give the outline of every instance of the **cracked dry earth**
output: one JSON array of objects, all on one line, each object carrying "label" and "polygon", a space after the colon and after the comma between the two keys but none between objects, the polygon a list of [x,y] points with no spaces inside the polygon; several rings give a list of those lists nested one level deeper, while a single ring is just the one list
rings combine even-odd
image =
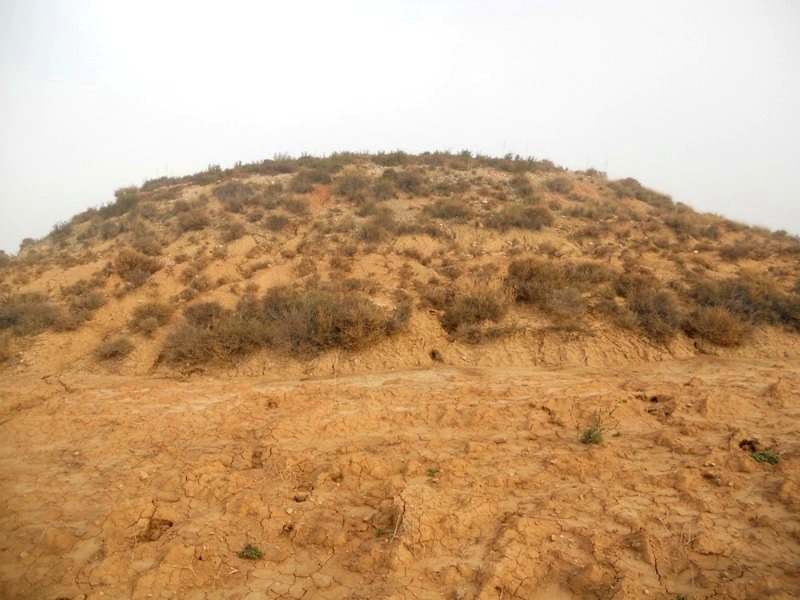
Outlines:
[{"label": "cracked dry earth", "polygon": [[[253,379],[124,377],[64,375],[59,378],[3,377],[0,422],[0,598],[14,599],[178,598],[182,599],[349,598],[565,599],[570,598],[800,598],[800,364],[790,360],[744,360],[707,358],[605,369],[521,370],[438,368],[323,380],[275,382]],[[782,456],[778,465],[757,463],[739,444],[753,438]],[[578,435],[598,415],[606,428],[602,446],[581,445]],[[264,557],[248,561],[236,555],[249,543],[261,548]]]}]

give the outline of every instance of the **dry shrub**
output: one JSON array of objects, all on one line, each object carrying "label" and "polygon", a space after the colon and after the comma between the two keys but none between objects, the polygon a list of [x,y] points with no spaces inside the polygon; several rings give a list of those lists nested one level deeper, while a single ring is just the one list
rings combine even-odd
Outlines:
[{"label": "dry shrub", "polygon": [[221,240],[226,243],[234,241],[239,239],[247,233],[247,229],[244,223],[240,221],[233,221],[227,225],[221,236]]},{"label": "dry shrub", "polygon": [[149,335],[153,333],[156,329],[167,324],[170,319],[174,309],[171,305],[156,301],[151,301],[139,305],[134,309],[132,317],[128,324],[131,330]]},{"label": "dry shrub", "polygon": [[100,275],[96,274],[90,279],[81,279],[70,285],[66,286],[61,286],[61,293],[63,297],[83,295],[105,284],[105,279]]},{"label": "dry shrub", "polygon": [[636,317],[637,326],[654,341],[664,343],[673,338],[677,333],[683,321],[683,315],[681,307],[676,297],[671,291],[662,289],[658,281],[651,277],[640,275],[622,275],[617,282],[617,291],[626,301],[629,308]]},{"label": "dry shrub", "polygon": [[510,184],[518,198],[523,201],[529,203],[534,203],[540,201],[540,198],[536,191],[527,174],[523,173],[518,173],[511,177]]},{"label": "dry shrub", "polygon": [[99,291],[93,290],[80,295],[70,301],[70,306],[71,310],[77,313],[91,314],[103,306],[106,302],[105,295]]},{"label": "dry shrub", "polygon": [[782,324],[800,332],[800,297],[795,294],[786,294],[771,280],[759,275],[744,274],[741,278],[725,280],[701,280],[694,282],[689,294],[700,306],[723,307],[753,324]]},{"label": "dry shrub", "polygon": [[297,355],[312,355],[328,349],[339,348],[354,350],[368,346],[387,334],[389,315],[364,297],[354,293],[340,294],[324,289],[301,290],[289,287],[272,288],[263,298],[261,308],[264,319],[270,326],[270,337],[277,346]]},{"label": "dry shrub", "polygon": [[316,262],[312,257],[305,256],[294,266],[294,270],[296,274],[300,277],[306,277],[317,273],[317,267]]},{"label": "dry shrub", "polygon": [[283,214],[270,214],[265,221],[265,227],[269,230],[273,232],[277,232],[285,228],[290,222],[289,217]]},{"label": "dry shrub", "polygon": [[156,258],[145,255],[134,250],[124,249],[117,256],[114,261],[114,268],[117,274],[123,279],[135,287],[139,287],[154,273],[161,269],[162,265],[161,261]]},{"label": "dry shrub", "polygon": [[294,197],[290,197],[282,200],[282,206],[291,213],[297,215],[303,215],[309,213],[309,205],[307,201],[302,198]]},{"label": "dry shrub", "polygon": [[338,177],[333,187],[334,193],[357,205],[363,204],[370,200],[372,196],[371,191],[371,181],[368,176],[356,170],[347,170]]},{"label": "dry shrub", "polygon": [[511,295],[507,290],[496,285],[484,284],[464,292],[452,295],[447,302],[440,320],[443,328],[451,334],[461,327],[477,325],[486,321],[499,322],[507,312],[511,302]]},{"label": "dry shrub", "polygon": [[408,164],[410,158],[408,154],[400,149],[389,153],[380,152],[372,157],[374,162],[379,165],[389,167],[402,166]]},{"label": "dry shrub", "polygon": [[215,187],[212,193],[222,204],[227,211],[236,213],[241,212],[245,205],[258,203],[259,197],[258,191],[252,184],[235,181],[229,181]]},{"label": "dry shrub", "polygon": [[298,193],[310,193],[317,184],[325,184],[330,183],[331,179],[330,174],[324,170],[319,168],[312,169],[304,167],[295,174],[289,182],[289,186],[290,191]]},{"label": "dry shrub", "polygon": [[10,330],[16,335],[23,336],[37,334],[56,325],[64,316],[61,308],[49,302],[43,294],[35,293],[23,293],[3,297],[0,301],[0,330]]},{"label": "dry shrub", "polygon": [[150,256],[157,256],[161,254],[163,246],[159,240],[153,235],[137,235],[132,239],[131,244],[132,248],[141,253]]},{"label": "dry shrub", "polygon": [[173,363],[192,363],[229,358],[259,348],[267,347],[275,351],[295,356],[314,356],[331,349],[359,350],[404,329],[410,316],[411,306],[408,298],[399,298],[395,310],[382,309],[360,293],[314,283],[305,288],[286,286],[271,288],[260,300],[254,296],[243,297],[234,310],[225,309],[217,303],[204,303],[191,306],[185,310],[185,321],[166,337],[163,353],[164,360]]},{"label": "dry shrub", "polygon": [[572,192],[574,186],[573,182],[569,177],[563,176],[558,176],[548,180],[545,184],[549,191],[556,193],[566,195]]},{"label": "dry shrub", "polygon": [[98,213],[102,218],[106,219],[110,217],[119,217],[131,211],[140,201],[139,189],[135,187],[128,187],[119,189],[115,191],[115,200],[113,203],[105,204],[98,209]]},{"label": "dry shrub", "polygon": [[133,342],[126,336],[117,336],[102,343],[95,349],[95,354],[98,359],[107,360],[123,358],[132,352],[135,346]]},{"label": "dry shrub", "polygon": [[554,218],[550,210],[543,206],[533,206],[518,204],[513,204],[507,206],[500,211],[489,216],[486,222],[487,226],[503,232],[513,228],[536,231],[553,224]]},{"label": "dry shrub", "polygon": [[751,240],[739,240],[734,243],[723,246],[719,249],[719,256],[724,260],[734,262],[744,259],[761,259],[765,258],[769,255],[769,251],[764,246],[763,241]]},{"label": "dry shrub", "polygon": [[398,195],[399,190],[395,182],[389,179],[380,178],[372,182],[371,193],[375,200],[380,201],[384,201],[394,198]]},{"label": "dry shrub", "polygon": [[424,212],[430,216],[437,219],[450,220],[458,222],[464,222],[470,219],[473,215],[473,211],[464,201],[457,199],[438,199],[432,204],[428,205],[424,208]]},{"label": "dry shrub", "polygon": [[366,220],[363,224],[360,233],[360,238],[367,243],[379,243],[384,241],[390,237],[395,231],[397,224],[392,211],[387,207],[380,207],[373,216]]},{"label": "dry shrub", "polygon": [[632,178],[628,178],[620,180],[608,182],[609,188],[620,198],[631,197],[655,207],[663,209],[673,209],[675,206],[672,200],[669,196],[654,191],[644,187],[636,180]]},{"label": "dry shrub", "polygon": [[582,261],[584,262],[566,264],[561,268],[567,281],[580,289],[585,290],[597,285],[603,284],[611,281],[617,277],[617,273],[609,267],[603,264],[593,261]]},{"label": "dry shrub", "polygon": [[207,210],[198,206],[197,208],[192,208],[179,214],[177,220],[178,228],[180,232],[195,231],[199,231],[209,226],[211,221]]},{"label": "dry shrub", "polygon": [[403,193],[416,196],[423,195],[426,191],[428,186],[428,182],[427,178],[423,172],[417,169],[410,169],[396,170],[391,168],[386,170],[381,174],[381,179],[389,182],[398,190]]},{"label": "dry shrub", "polygon": [[567,281],[561,269],[553,262],[537,259],[523,259],[512,262],[509,266],[506,281],[510,288],[514,290],[515,300],[536,305],[542,308],[546,308],[553,290],[565,287]]},{"label": "dry shrub", "polygon": [[718,306],[705,306],[698,309],[687,324],[686,329],[690,335],[700,337],[720,346],[739,346],[748,334],[748,327],[734,314],[724,307]]}]

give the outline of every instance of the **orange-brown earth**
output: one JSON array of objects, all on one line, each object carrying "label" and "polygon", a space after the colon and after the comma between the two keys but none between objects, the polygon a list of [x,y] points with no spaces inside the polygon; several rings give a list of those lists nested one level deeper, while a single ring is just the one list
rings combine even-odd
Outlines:
[{"label": "orange-brown earth", "polygon": [[[444,366],[381,374],[291,381],[197,377],[179,381],[156,377],[66,376],[4,378],[1,409],[0,594],[5,598],[679,598],[792,598],[800,591],[800,368],[796,360],[744,360],[706,357],[599,369],[582,365],[556,369],[459,368]],[[777,466],[754,461],[740,444],[753,438],[782,457]],[[604,428],[602,445],[581,445],[578,435],[599,416]],[[249,543],[263,550],[263,558],[251,561],[236,556]]]},{"label": "orange-brown earth", "polygon": [[[395,153],[267,161],[121,190],[113,204],[77,216],[40,241],[27,240],[17,257],[0,256],[0,599],[186,598],[707,599],[800,598],[800,240],[696,212],[630,180],[610,181],[600,172],[567,173],[545,161]],[[288,314],[299,328],[335,323],[297,338],[268,313],[282,307],[276,296],[301,307]],[[238,555],[250,544],[263,554],[253,560]],[[580,442],[593,425],[599,445]]]}]

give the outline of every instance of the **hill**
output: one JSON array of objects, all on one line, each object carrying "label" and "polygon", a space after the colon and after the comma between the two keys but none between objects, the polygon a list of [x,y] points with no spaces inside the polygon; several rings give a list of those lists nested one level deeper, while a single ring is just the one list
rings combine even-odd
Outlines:
[{"label": "hill", "polygon": [[397,152],[272,159],[119,189],[113,201],[57,224],[45,239],[24,241],[17,256],[0,256],[0,475],[4,481],[0,589],[7,598],[145,598],[160,593],[182,598],[690,598],[784,598],[800,596],[800,478],[795,467],[800,409],[800,239],[698,212],[631,179],[611,180],[596,170],[573,172],[531,158]]},{"label": "hill", "polygon": [[117,191],[115,201],[56,225],[44,241],[25,241],[18,256],[3,260],[0,326],[5,331],[3,356],[21,368],[138,373],[181,371],[199,366],[251,374],[272,371],[272,364],[317,375],[332,374],[331,356],[341,373],[425,365],[439,358],[451,364],[519,365],[568,363],[583,358],[596,365],[701,353],[756,356],[774,344],[794,354],[800,325],[800,241],[697,212],[631,180],[610,181],[596,171],[570,173],[546,161],[516,158],[497,159],[436,153],[412,157],[399,152],[374,156],[341,154],[325,158],[278,159],[175,179],[160,179]]}]

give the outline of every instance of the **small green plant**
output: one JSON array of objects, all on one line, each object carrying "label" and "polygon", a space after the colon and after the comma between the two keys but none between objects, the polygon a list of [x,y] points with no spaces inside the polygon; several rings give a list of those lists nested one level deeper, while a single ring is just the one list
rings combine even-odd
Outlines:
[{"label": "small green plant", "polygon": [[434,468],[431,468],[427,470],[427,475],[429,478],[433,478],[438,474],[438,470]]},{"label": "small green plant", "polygon": [[751,454],[752,458],[758,462],[762,462],[774,465],[780,461],[780,457],[772,452],[768,451],[759,451]]},{"label": "small green plant", "polygon": [[251,544],[248,544],[236,555],[240,558],[251,560],[256,560],[262,557],[263,553],[258,547]]},{"label": "small green plant", "polygon": [[380,528],[376,528],[375,531],[375,537],[381,537],[387,534],[388,533],[384,530]]},{"label": "small green plant", "polygon": [[590,426],[581,433],[580,442],[587,445],[591,445],[593,444],[597,445],[601,444],[603,440],[604,426],[600,417],[596,416]]}]

